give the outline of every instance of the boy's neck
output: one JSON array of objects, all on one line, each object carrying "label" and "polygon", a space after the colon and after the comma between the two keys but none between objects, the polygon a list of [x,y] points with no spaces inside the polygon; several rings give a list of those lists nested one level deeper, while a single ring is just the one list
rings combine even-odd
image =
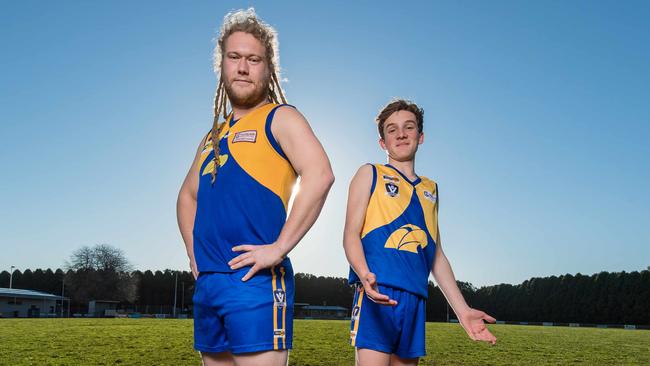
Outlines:
[{"label": "boy's neck", "polygon": [[418,178],[416,174],[414,169],[415,163],[414,159],[406,161],[398,161],[393,159],[389,157],[388,160],[388,164],[389,164],[397,169],[408,178],[411,180],[414,180]]}]

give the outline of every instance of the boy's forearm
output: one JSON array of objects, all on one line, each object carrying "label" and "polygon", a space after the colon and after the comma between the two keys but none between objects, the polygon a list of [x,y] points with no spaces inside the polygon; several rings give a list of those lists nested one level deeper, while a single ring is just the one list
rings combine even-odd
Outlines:
[{"label": "boy's forearm", "polygon": [[363,250],[362,244],[358,234],[344,234],[344,248],[347,259],[352,268],[359,278],[362,279],[369,273],[369,269],[365,258],[365,254]]},{"label": "boy's forearm", "polygon": [[451,267],[445,255],[442,253],[437,253],[434,267],[432,272],[435,279],[443,294],[452,308],[456,315],[460,317],[464,313],[470,310],[470,308],[467,304],[460,290],[457,285],[456,280]]}]

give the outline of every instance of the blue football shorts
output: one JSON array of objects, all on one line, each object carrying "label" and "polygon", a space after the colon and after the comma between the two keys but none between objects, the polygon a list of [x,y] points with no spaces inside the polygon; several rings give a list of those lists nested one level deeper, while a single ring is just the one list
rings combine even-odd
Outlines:
[{"label": "blue football shorts", "polygon": [[234,354],[272,350],[292,349],[292,329],[294,297],[294,281],[293,270],[290,266],[278,266],[260,271],[246,282],[240,281],[249,268],[230,273],[201,273],[197,279],[193,298],[194,310],[194,347],[197,351],[216,353],[228,351]]},{"label": "blue football shorts", "polygon": [[378,289],[381,294],[387,295],[399,303],[395,306],[382,305],[375,303],[366,296],[363,286],[358,283],[354,296],[351,321],[350,344],[358,348],[369,349],[386,353],[393,353],[403,358],[413,358],[425,356],[425,344],[426,300],[419,296],[409,292],[379,285]]}]

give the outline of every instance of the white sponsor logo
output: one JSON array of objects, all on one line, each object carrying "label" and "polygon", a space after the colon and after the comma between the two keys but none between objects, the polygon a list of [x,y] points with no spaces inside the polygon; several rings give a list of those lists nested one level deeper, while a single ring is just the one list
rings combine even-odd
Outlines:
[{"label": "white sponsor logo", "polygon": [[248,131],[243,131],[235,133],[235,135],[232,141],[232,143],[245,142],[249,142],[253,143],[256,142],[257,131],[255,130],[246,130]]},{"label": "white sponsor logo", "polygon": [[426,199],[430,200],[430,201],[435,203],[437,196],[428,191],[424,191],[423,194]]}]

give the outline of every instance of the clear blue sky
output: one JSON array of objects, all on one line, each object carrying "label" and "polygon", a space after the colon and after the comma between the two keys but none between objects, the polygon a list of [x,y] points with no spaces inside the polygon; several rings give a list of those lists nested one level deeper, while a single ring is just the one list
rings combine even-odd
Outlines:
[{"label": "clear blue sky", "polygon": [[360,164],[386,160],[378,146],[373,116],[394,95],[413,99],[425,108],[425,143],[418,152],[416,171],[439,182],[441,193],[441,225],[443,245],[459,279],[479,285],[517,283],[534,276],[644,269],[650,265],[650,147],[650,6],[647,2],[501,1],[400,3],[371,1],[275,2],[192,2],[190,6],[171,1],[49,2],[4,2],[0,7],[0,119],[0,270],[57,267],[79,246],[107,243],[123,249],[138,269],[187,269],[187,261],[175,218],[175,197],[198,143],[211,124],[211,101],[216,83],[211,64],[212,43],[225,12],[254,5],[259,15],[278,29],[285,90],[289,99],[308,118],[330,156],[337,179],[319,221],[291,255],[296,271],[339,276],[348,275],[341,242],[348,182]]}]

